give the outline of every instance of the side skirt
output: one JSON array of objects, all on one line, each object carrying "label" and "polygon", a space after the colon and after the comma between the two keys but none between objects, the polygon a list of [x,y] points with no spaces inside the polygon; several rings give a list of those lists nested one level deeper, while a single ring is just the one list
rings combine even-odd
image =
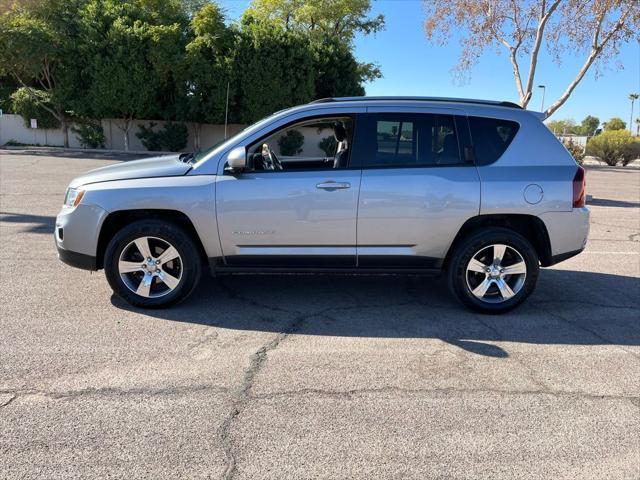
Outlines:
[{"label": "side skirt", "polygon": [[208,260],[210,271],[213,276],[229,274],[271,274],[275,275],[282,274],[333,274],[356,275],[413,275],[434,276],[438,275],[442,272],[442,268],[428,267],[414,267],[410,268],[406,267],[348,267],[276,267],[258,266],[254,267],[244,266],[234,266],[224,265],[221,258],[209,258]]}]

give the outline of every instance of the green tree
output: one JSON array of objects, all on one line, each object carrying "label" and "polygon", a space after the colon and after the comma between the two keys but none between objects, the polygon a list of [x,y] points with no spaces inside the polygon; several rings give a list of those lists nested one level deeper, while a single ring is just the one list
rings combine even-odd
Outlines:
[{"label": "green tree", "polygon": [[278,25],[262,22],[249,22],[236,31],[236,39],[230,59],[230,67],[231,83],[234,87],[230,113],[232,121],[239,123],[251,123],[278,110],[298,104],[306,103],[314,99],[315,81],[314,63],[309,38],[297,32],[287,31]]},{"label": "green tree", "polygon": [[630,93],[628,97],[631,103],[629,128],[631,132],[632,130],[633,121],[634,105],[635,101],[639,99],[640,98],[640,94],[636,93]]},{"label": "green tree", "polygon": [[621,118],[617,117],[613,117],[607,122],[603,124],[605,132],[606,131],[624,130],[626,128],[626,124]]},{"label": "green tree", "polygon": [[298,32],[308,37],[312,43],[317,65],[315,71],[319,73],[316,83],[321,87],[316,93],[315,98],[345,95],[364,95],[364,89],[361,83],[382,77],[380,69],[375,63],[358,63],[353,55],[353,41],[355,34],[374,34],[384,28],[384,15],[370,16],[371,0],[253,0],[250,6],[243,15],[243,23],[261,22],[278,26],[288,31]]},{"label": "green tree", "polygon": [[312,44],[315,78],[315,98],[320,98],[346,96],[360,96],[365,94],[363,82],[372,79],[369,70],[376,67],[372,65],[365,67],[358,63],[348,45],[336,39],[327,38],[321,41],[317,41]]},{"label": "green tree", "polygon": [[[68,93],[74,91],[74,85],[71,85],[74,44],[78,40],[76,12],[82,7],[84,0],[48,0],[50,1],[15,2],[0,17],[0,75],[10,75],[24,90],[34,103],[51,114],[62,127],[64,135],[64,145],[68,148]],[[46,95],[37,95],[36,90],[44,91]]]},{"label": "green tree", "polygon": [[598,128],[600,124],[599,118],[589,115],[583,119],[579,128],[579,134],[587,136],[593,136]]},{"label": "green tree", "polygon": [[125,150],[129,150],[129,137],[132,121],[137,118],[156,117],[171,119],[177,116],[177,107],[180,94],[179,70],[184,49],[187,17],[178,0],[159,2],[148,0],[91,0],[81,14],[86,30],[88,50],[85,54],[88,61],[85,68],[84,93],[77,97],[76,109],[83,115],[95,118],[117,118],[121,120],[118,127],[123,131]]},{"label": "green tree", "polygon": [[547,122],[547,126],[553,133],[557,135],[570,134],[576,134],[578,130],[576,123],[573,119],[565,119],[563,120],[555,120]]},{"label": "green tree", "polygon": [[194,130],[194,150],[201,150],[200,136],[202,123],[222,123],[225,119],[225,113],[227,86],[230,85],[229,64],[229,57],[233,42],[233,32],[226,26],[223,12],[216,3],[207,3],[195,13],[190,23],[192,37],[186,46],[185,65],[184,71],[185,79],[184,85],[186,89],[184,100],[182,117],[193,124]]},{"label": "green tree", "polygon": [[337,39],[345,43],[350,43],[357,33],[369,34],[378,32],[384,28],[384,15],[378,15],[374,17],[370,17],[371,5],[371,0],[253,0],[249,8],[245,11],[244,16],[251,16],[258,20],[275,23],[288,30],[297,30],[311,33],[323,39],[328,37]]}]

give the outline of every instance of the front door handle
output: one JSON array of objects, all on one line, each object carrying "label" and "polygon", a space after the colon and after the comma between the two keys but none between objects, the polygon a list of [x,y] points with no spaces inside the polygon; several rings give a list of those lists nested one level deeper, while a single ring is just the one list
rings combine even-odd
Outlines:
[{"label": "front door handle", "polygon": [[316,188],[330,191],[334,190],[343,189],[347,189],[351,187],[351,183],[346,182],[325,181],[327,182],[317,183]]}]

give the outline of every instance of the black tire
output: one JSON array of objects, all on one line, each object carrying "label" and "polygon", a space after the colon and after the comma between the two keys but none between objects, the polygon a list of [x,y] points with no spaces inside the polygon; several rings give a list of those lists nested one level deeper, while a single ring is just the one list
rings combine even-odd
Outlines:
[{"label": "black tire", "polygon": [[[136,307],[151,308],[157,308],[166,307],[177,303],[187,298],[198,284],[202,269],[202,261],[199,250],[190,235],[178,225],[167,221],[157,220],[141,220],[130,224],[119,231],[113,236],[106,249],[104,259],[104,266],[106,277],[114,293],[128,303]],[[118,265],[122,253],[132,242],[142,237],[153,237],[174,247],[178,252],[180,278],[173,290],[156,297],[146,297],[138,294],[130,289],[121,277]],[[136,281],[134,277],[132,283]]]},{"label": "black tire", "polygon": [[[447,272],[449,289],[464,305],[471,309],[482,313],[493,314],[505,313],[522,303],[533,291],[537,282],[539,271],[539,259],[536,251],[529,241],[521,235],[509,229],[496,227],[488,227],[474,232],[457,244],[448,264]],[[519,290],[510,298],[501,300],[502,296],[495,293],[495,303],[490,303],[477,297],[472,293],[467,276],[467,267],[472,259],[485,248],[496,244],[501,244],[509,247],[510,255],[514,255],[512,249],[520,254],[526,266],[526,274]],[[498,289],[496,284],[493,291]]]}]

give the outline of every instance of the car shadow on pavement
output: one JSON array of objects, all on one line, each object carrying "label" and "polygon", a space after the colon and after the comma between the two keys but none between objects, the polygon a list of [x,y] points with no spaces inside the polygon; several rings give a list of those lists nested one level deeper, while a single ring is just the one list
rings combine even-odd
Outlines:
[{"label": "car shadow on pavement", "polygon": [[36,215],[4,212],[0,212],[0,222],[23,224],[27,224],[30,226],[23,231],[29,233],[53,234],[55,223],[55,217],[51,216]]},{"label": "car shadow on pavement", "polygon": [[536,291],[522,306],[507,314],[494,316],[477,314],[466,309],[450,297],[441,278],[389,276],[301,276],[239,275],[205,279],[189,299],[173,308],[156,310],[144,310],[131,307],[116,296],[112,296],[112,304],[119,308],[162,319],[237,330],[345,337],[402,338],[437,338],[473,353],[491,357],[507,357],[508,342],[547,345],[640,345],[640,278],[598,273],[549,269],[542,270]]},{"label": "car shadow on pavement", "polygon": [[587,206],[615,207],[624,208],[636,208],[640,207],[640,202],[629,201],[621,200],[615,200],[602,198],[598,198],[592,197],[587,201]]}]

